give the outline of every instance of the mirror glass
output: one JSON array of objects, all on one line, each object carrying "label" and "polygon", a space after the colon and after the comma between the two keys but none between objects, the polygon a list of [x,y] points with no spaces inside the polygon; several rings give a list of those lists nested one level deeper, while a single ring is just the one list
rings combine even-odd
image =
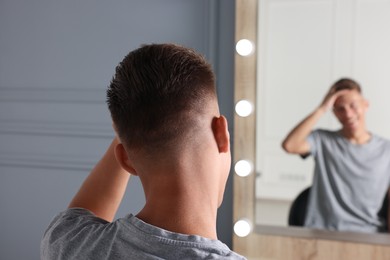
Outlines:
[{"label": "mirror glass", "polygon": [[[256,169],[255,208],[256,224],[283,226],[287,225],[288,213],[292,200],[305,188],[311,185],[313,169],[313,158],[303,160],[298,156],[286,154],[281,147],[282,140],[295,125],[318,106],[331,85],[341,77],[351,77],[361,84],[364,96],[369,100],[370,106],[367,115],[368,130],[384,137],[390,138],[390,120],[387,120],[387,115],[390,110],[390,14],[390,1],[381,0],[259,0],[258,5],[257,87],[256,92]],[[337,129],[341,126],[330,112],[318,123],[317,128]]]}]

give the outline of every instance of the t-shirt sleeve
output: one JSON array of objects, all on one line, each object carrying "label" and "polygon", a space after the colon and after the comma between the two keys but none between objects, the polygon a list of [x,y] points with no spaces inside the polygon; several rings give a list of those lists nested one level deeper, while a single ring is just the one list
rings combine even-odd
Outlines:
[{"label": "t-shirt sleeve", "polygon": [[310,155],[315,156],[316,152],[316,139],[318,138],[319,132],[318,130],[313,130],[306,139],[309,144],[310,148],[309,152],[305,154],[301,154],[301,156],[304,160],[305,159],[310,156]]},{"label": "t-shirt sleeve", "polygon": [[71,208],[62,212],[55,217],[49,225],[44,234],[41,243],[41,259],[72,259],[73,256],[78,254],[86,243],[86,241],[94,241],[90,238],[95,234],[101,233],[98,231],[105,228],[109,222],[98,217],[88,210],[80,208]]}]

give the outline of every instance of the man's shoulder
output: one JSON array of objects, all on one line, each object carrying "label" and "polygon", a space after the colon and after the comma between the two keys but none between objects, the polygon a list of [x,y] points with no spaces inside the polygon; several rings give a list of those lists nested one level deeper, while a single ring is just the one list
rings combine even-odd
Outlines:
[{"label": "man's shoulder", "polygon": [[384,148],[390,152],[390,139],[387,138],[377,134],[371,133],[372,138],[371,143],[376,146]]},{"label": "man's shoulder", "polygon": [[319,128],[316,129],[312,131],[320,134],[333,135],[339,135],[340,130],[339,132],[339,130],[334,130]]},{"label": "man's shoulder", "polygon": [[315,138],[326,139],[334,139],[339,138],[341,137],[340,132],[339,130],[332,130],[319,128],[312,131],[311,136]]},{"label": "man's shoulder", "polygon": [[[112,222],[107,222],[96,217],[93,213],[83,209],[68,209],[57,216],[49,227],[45,234],[41,244],[41,255],[42,259],[84,259],[88,258],[92,255],[97,255],[104,256],[106,260],[111,257],[113,252],[108,248],[113,246],[117,249],[115,252],[117,259],[169,259],[182,259],[188,256],[192,258],[229,259],[246,259],[232,251],[222,242],[218,240],[212,240],[197,236],[193,236],[171,232],[148,224],[130,214],[124,218],[120,218]],[[66,251],[66,255],[61,254]]]},{"label": "man's shoulder", "polygon": [[371,133],[371,136],[376,139],[380,141],[381,142],[390,144],[390,139],[388,139],[388,138],[381,135],[375,133]]}]

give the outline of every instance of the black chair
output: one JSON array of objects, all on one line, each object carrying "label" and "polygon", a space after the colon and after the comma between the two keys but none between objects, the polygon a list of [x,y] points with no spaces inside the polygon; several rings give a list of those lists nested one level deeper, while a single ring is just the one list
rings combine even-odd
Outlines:
[{"label": "black chair", "polygon": [[308,187],[299,194],[295,199],[292,204],[290,208],[288,220],[288,225],[293,226],[303,226],[304,224],[307,209],[308,199],[310,191],[310,187]]},{"label": "black chair", "polygon": [[[378,215],[381,219],[382,217],[386,222],[387,224],[388,216],[389,199],[388,195],[386,192],[382,206],[379,212],[378,211]],[[387,231],[388,229],[390,227],[387,227]]]}]

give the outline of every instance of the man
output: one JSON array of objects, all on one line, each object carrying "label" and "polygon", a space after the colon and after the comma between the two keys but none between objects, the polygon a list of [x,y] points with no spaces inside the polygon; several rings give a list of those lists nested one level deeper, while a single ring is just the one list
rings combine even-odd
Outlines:
[{"label": "man", "polygon": [[[41,259],[241,259],[245,259],[233,252],[224,244],[217,239],[216,228],[217,209],[222,201],[231,161],[227,120],[219,114],[214,76],[210,66],[203,57],[189,49],[171,44],[154,44],[144,46],[129,53],[119,65],[107,92],[107,101],[117,136],[103,157],[91,172],[71,202],[68,209],[58,215],[49,226],[44,235],[41,245]],[[131,214],[123,218],[113,221],[115,214],[124,194],[129,178],[129,173],[139,177],[143,186],[146,201],[142,210],[135,216]]]},{"label": "man", "polygon": [[[314,178],[310,193],[305,221],[305,226],[313,228],[365,232],[385,232],[389,221],[378,215],[384,199],[388,192],[390,185],[390,142],[368,131],[366,127],[365,115],[369,105],[367,100],[362,96],[361,89],[358,83],[351,79],[345,78],[336,82],[331,88],[321,104],[289,133],[283,142],[282,146],[288,153],[299,154],[304,158],[309,155],[313,155],[315,162]],[[342,126],[339,131],[313,130],[317,122],[331,107]]]}]

